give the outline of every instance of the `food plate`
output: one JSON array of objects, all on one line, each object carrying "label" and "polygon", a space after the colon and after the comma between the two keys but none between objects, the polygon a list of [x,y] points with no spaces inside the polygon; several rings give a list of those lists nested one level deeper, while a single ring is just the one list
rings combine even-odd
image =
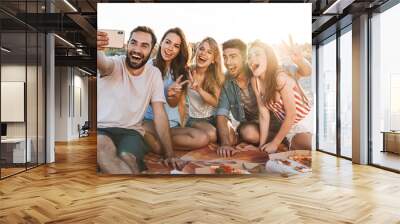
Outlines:
[{"label": "food plate", "polygon": [[291,151],[283,152],[279,153],[269,154],[269,156],[270,160],[274,160],[278,159],[281,160],[285,160],[290,159],[288,160],[293,160],[304,165],[308,167],[311,167],[312,158],[311,151],[307,150],[293,150]]},{"label": "food plate", "polygon": [[270,160],[266,163],[265,168],[266,172],[269,173],[275,173],[291,175],[296,174],[310,172],[311,170],[310,168],[293,160],[285,159],[287,160],[275,159],[274,160]]},{"label": "food plate", "polygon": [[[245,169],[244,163],[235,161],[188,161],[187,165],[182,169],[182,174],[250,174],[250,172]],[[253,165],[255,164],[246,164],[248,168],[249,167],[253,169],[259,164]]]}]

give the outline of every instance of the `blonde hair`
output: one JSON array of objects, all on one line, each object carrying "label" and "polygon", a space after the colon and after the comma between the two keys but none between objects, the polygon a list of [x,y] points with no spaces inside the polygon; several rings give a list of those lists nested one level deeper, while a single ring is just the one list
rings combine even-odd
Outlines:
[{"label": "blonde hair", "polygon": [[222,70],[222,62],[220,50],[217,43],[214,39],[210,37],[207,37],[201,41],[199,45],[199,46],[205,42],[209,43],[211,50],[212,48],[214,59],[214,63],[210,64],[207,69],[206,72],[206,76],[203,85],[204,90],[209,93],[215,97],[219,97],[216,94],[216,90],[221,88],[223,84],[224,80],[224,76]]}]

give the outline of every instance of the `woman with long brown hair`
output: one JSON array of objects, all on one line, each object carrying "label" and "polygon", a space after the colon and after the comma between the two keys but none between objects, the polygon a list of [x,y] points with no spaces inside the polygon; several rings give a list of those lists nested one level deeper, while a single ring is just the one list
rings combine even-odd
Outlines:
[{"label": "woman with long brown hair", "polygon": [[[164,105],[169,120],[171,131],[172,142],[174,149],[185,150],[197,149],[208,145],[209,139],[206,133],[200,130],[194,128],[182,127],[183,125],[182,119],[184,110],[178,110],[184,107],[185,94],[184,87],[189,81],[187,80],[188,72],[189,51],[185,36],[182,30],[176,27],[166,31],[162,38],[156,57],[151,62],[160,69],[164,84],[164,93],[167,99],[167,104]],[[155,151],[162,150],[154,126],[152,107],[149,106],[145,115],[144,125],[143,125],[146,132],[145,137],[146,141]]]},{"label": "woman with long brown hair", "polygon": [[[250,44],[248,56],[248,64],[253,74],[251,83],[255,91],[259,108],[260,124],[260,149],[268,153],[275,153],[279,145],[286,137],[290,144],[289,149],[306,149],[311,150],[312,122],[310,119],[310,112],[311,108],[310,103],[296,79],[289,75],[280,67],[274,50],[268,45],[259,41]],[[270,112],[283,122],[280,129],[272,141],[267,143],[268,132],[270,117]]]},{"label": "woman with long brown hair", "polygon": [[215,113],[221,88],[223,84],[224,78],[222,71],[222,65],[221,54],[217,43],[212,37],[207,37],[201,41],[197,49],[194,57],[195,63],[192,67],[189,75],[190,85],[187,91],[187,95],[188,113],[189,117],[185,126],[196,128],[207,133],[211,143],[215,143],[217,141]]}]

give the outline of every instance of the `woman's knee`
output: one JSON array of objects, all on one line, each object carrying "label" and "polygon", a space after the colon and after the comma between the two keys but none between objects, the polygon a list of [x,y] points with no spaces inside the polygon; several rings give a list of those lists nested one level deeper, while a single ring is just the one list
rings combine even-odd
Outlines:
[{"label": "woman's knee", "polygon": [[162,147],[159,141],[158,140],[154,140],[154,141],[151,146],[149,145],[151,147],[151,151],[154,153],[158,154],[162,154]]},{"label": "woman's knee", "polygon": [[298,150],[311,150],[312,148],[312,137],[310,133],[297,133],[293,138],[291,142],[291,150],[297,149]]},{"label": "woman's knee", "polygon": [[209,141],[213,143],[217,141],[217,133],[216,129],[212,124],[204,122],[199,122],[197,126],[195,125],[194,127],[203,131],[208,135]]},{"label": "woman's knee", "polygon": [[190,135],[192,139],[194,148],[199,148],[204,147],[208,145],[210,141],[210,139],[207,133],[201,130],[197,129],[193,129],[190,131]]},{"label": "woman's knee", "polygon": [[209,140],[210,142],[215,143],[217,140],[217,132],[215,127],[211,127],[207,130],[207,134],[209,138]]},{"label": "woman's knee", "polygon": [[241,126],[238,131],[239,132],[239,136],[241,140],[248,143],[257,145],[258,143],[259,145],[260,138],[258,125],[254,124],[247,124],[242,126]]}]

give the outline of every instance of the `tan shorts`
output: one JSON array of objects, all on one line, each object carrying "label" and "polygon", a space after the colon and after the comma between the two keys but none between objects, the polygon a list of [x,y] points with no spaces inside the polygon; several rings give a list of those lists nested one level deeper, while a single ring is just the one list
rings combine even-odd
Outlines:
[{"label": "tan shorts", "polygon": [[313,134],[314,127],[313,126],[312,111],[310,111],[308,115],[293,126],[289,132],[286,136],[286,137],[289,142],[289,149],[293,138],[296,134],[303,133],[308,133]]}]

